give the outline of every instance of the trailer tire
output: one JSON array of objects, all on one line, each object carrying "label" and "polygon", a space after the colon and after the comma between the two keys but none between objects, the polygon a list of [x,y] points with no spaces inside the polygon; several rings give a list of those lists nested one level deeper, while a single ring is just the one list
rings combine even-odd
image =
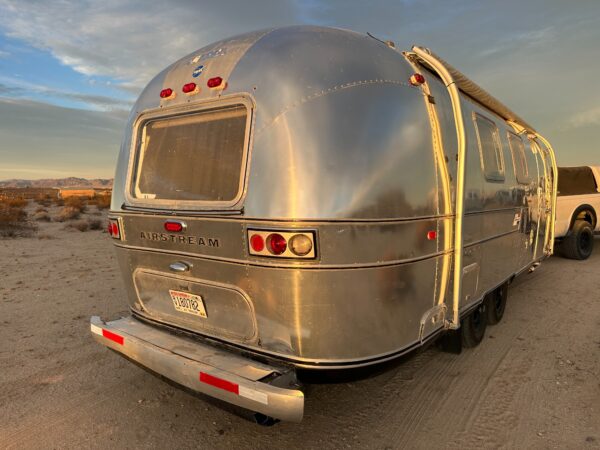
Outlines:
[{"label": "trailer tire", "polygon": [[462,345],[469,348],[476,347],[483,339],[487,325],[486,302],[483,301],[461,321],[461,328],[462,330],[461,335]]},{"label": "trailer tire", "polygon": [[594,236],[591,224],[589,222],[582,220],[576,220],[572,228],[561,243],[561,252],[564,257],[577,260],[584,260],[590,257],[593,250]]},{"label": "trailer tire", "polygon": [[490,325],[494,325],[500,322],[503,317],[505,311],[508,293],[508,284],[506,283],[497,288],[486,296],[485,303],[486,301],[486,313],[487,323]]}]

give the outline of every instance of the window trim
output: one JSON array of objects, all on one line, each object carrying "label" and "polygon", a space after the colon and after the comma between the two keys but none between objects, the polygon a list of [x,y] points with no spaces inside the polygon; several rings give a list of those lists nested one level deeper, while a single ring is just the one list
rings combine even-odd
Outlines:
[{"label": "window trim", "polygon": [[[503,148],[498,127],[494,121],[477,112],[473,112],[472,115],[479,151],[481,169],[486,180],[496,182],[501,182],[505,181],[505,165]],[[499,164],[500,170],[492,173],[486,173],[484,158],[483,147],[481,143],[480,131],[477,122],[478,118],[487,122],[493,126],[493,140],[495,144],[494,152],[496,159]]]},{"label": "window trim", "polygon": [[[170,108],[161,108],[143,112],[136,118],[131,129],[132,134],[129,149],[129,159],[125,189],[125,206],[139,207],[156,210],[193,211],[217,211],[240,210],[247,193],[247,189],[250,157],[252,145],[252,130],[254,122],[255,103],[250,96],[236,94],[230,96],[207,100],[190,105],[177,106]],[[136,186],[137,165],[140,149],[141,138],[145,132],[145,125],[152,121],[197,114],[207,110],[224,108],[236,105],[243,105],[247,108],[246,124],[241,165],[241,170],[237,195],[232,200],[224,201],[157,199],[139,198],[131,194]]]},{"label": "window trim", "polygon": [[[513,163],[513,167],[517,183],[525,185],[529,184],[531,181],[531,177],[529,173],[529,167],[527,162],[527,158],[525,152],[525,144],[520,134],[507,130],[507,138],[512,159]],[[524,167],[525,171],[524,178],[520,179],[518,172],[517,174],[516,157],[515,152],[511,143],[511,135],[520,140],[521,145]]]}]

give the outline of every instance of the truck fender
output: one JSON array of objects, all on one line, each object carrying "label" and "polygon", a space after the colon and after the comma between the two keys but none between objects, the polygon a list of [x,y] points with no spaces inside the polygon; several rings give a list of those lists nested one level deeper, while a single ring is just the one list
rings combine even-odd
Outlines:
[{"label": "truck fender", "polygon": [[571,217],[571,220],[569,226],[568,233],[572,230],[574,224],[579,214],[584,211],[589,211],[591,216],[591,221],[592,229],[595,229],[597,222],[597,215],[595,209],[591,205],[587,204],[582,204],[575,209]]}]

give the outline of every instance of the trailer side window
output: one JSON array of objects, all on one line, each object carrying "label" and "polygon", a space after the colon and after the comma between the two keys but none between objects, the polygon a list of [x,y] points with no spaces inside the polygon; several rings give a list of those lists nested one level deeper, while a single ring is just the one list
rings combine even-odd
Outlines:
[{"label": "trailer side window", "polygon": [[483,170],[486,179],[492,181],[503,181],[505,178],[504,164],[498,129],[496,125],[490,120],[478,114],[474,114],[473,119],[474,119],[480,153],[481,163]]},{"label": "trailer side window", "polygon": [[523,184],[528,184],[530,180],[523,141],[522,141],[521,137],[511,132],[508,132],[508,138],[512,156],[517,182]]}]

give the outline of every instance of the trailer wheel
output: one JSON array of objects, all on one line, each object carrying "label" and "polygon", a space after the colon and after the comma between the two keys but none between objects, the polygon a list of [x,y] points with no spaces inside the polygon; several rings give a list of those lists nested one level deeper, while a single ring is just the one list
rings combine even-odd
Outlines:
[{"label": "trailer wheel", "polygon": [[563,240],[561,244],[561,249],[563,256],[570,259],[581,260],[587,259],[591,254],[593,250],[594,238],[592,227],[589,222],[582,220],[576,220],[572,228],[568,234]]},{"label": "trailer wheel", "polygon": [[481,342],[484,336],[487,324],[486,307],[486,302],[484,301],[466,317],[461,322],[461,327],[462,331],[461,335],[462,345],[465,347],[475,347]]},{"label": "trailer wheel", "polygon": [[503,316],[505,311],[508,293],[508,284],[505,283],[486,296],[485,302],[486,304],[486,313],[487,323],[490,325],[494,325],[500,322]]}]

